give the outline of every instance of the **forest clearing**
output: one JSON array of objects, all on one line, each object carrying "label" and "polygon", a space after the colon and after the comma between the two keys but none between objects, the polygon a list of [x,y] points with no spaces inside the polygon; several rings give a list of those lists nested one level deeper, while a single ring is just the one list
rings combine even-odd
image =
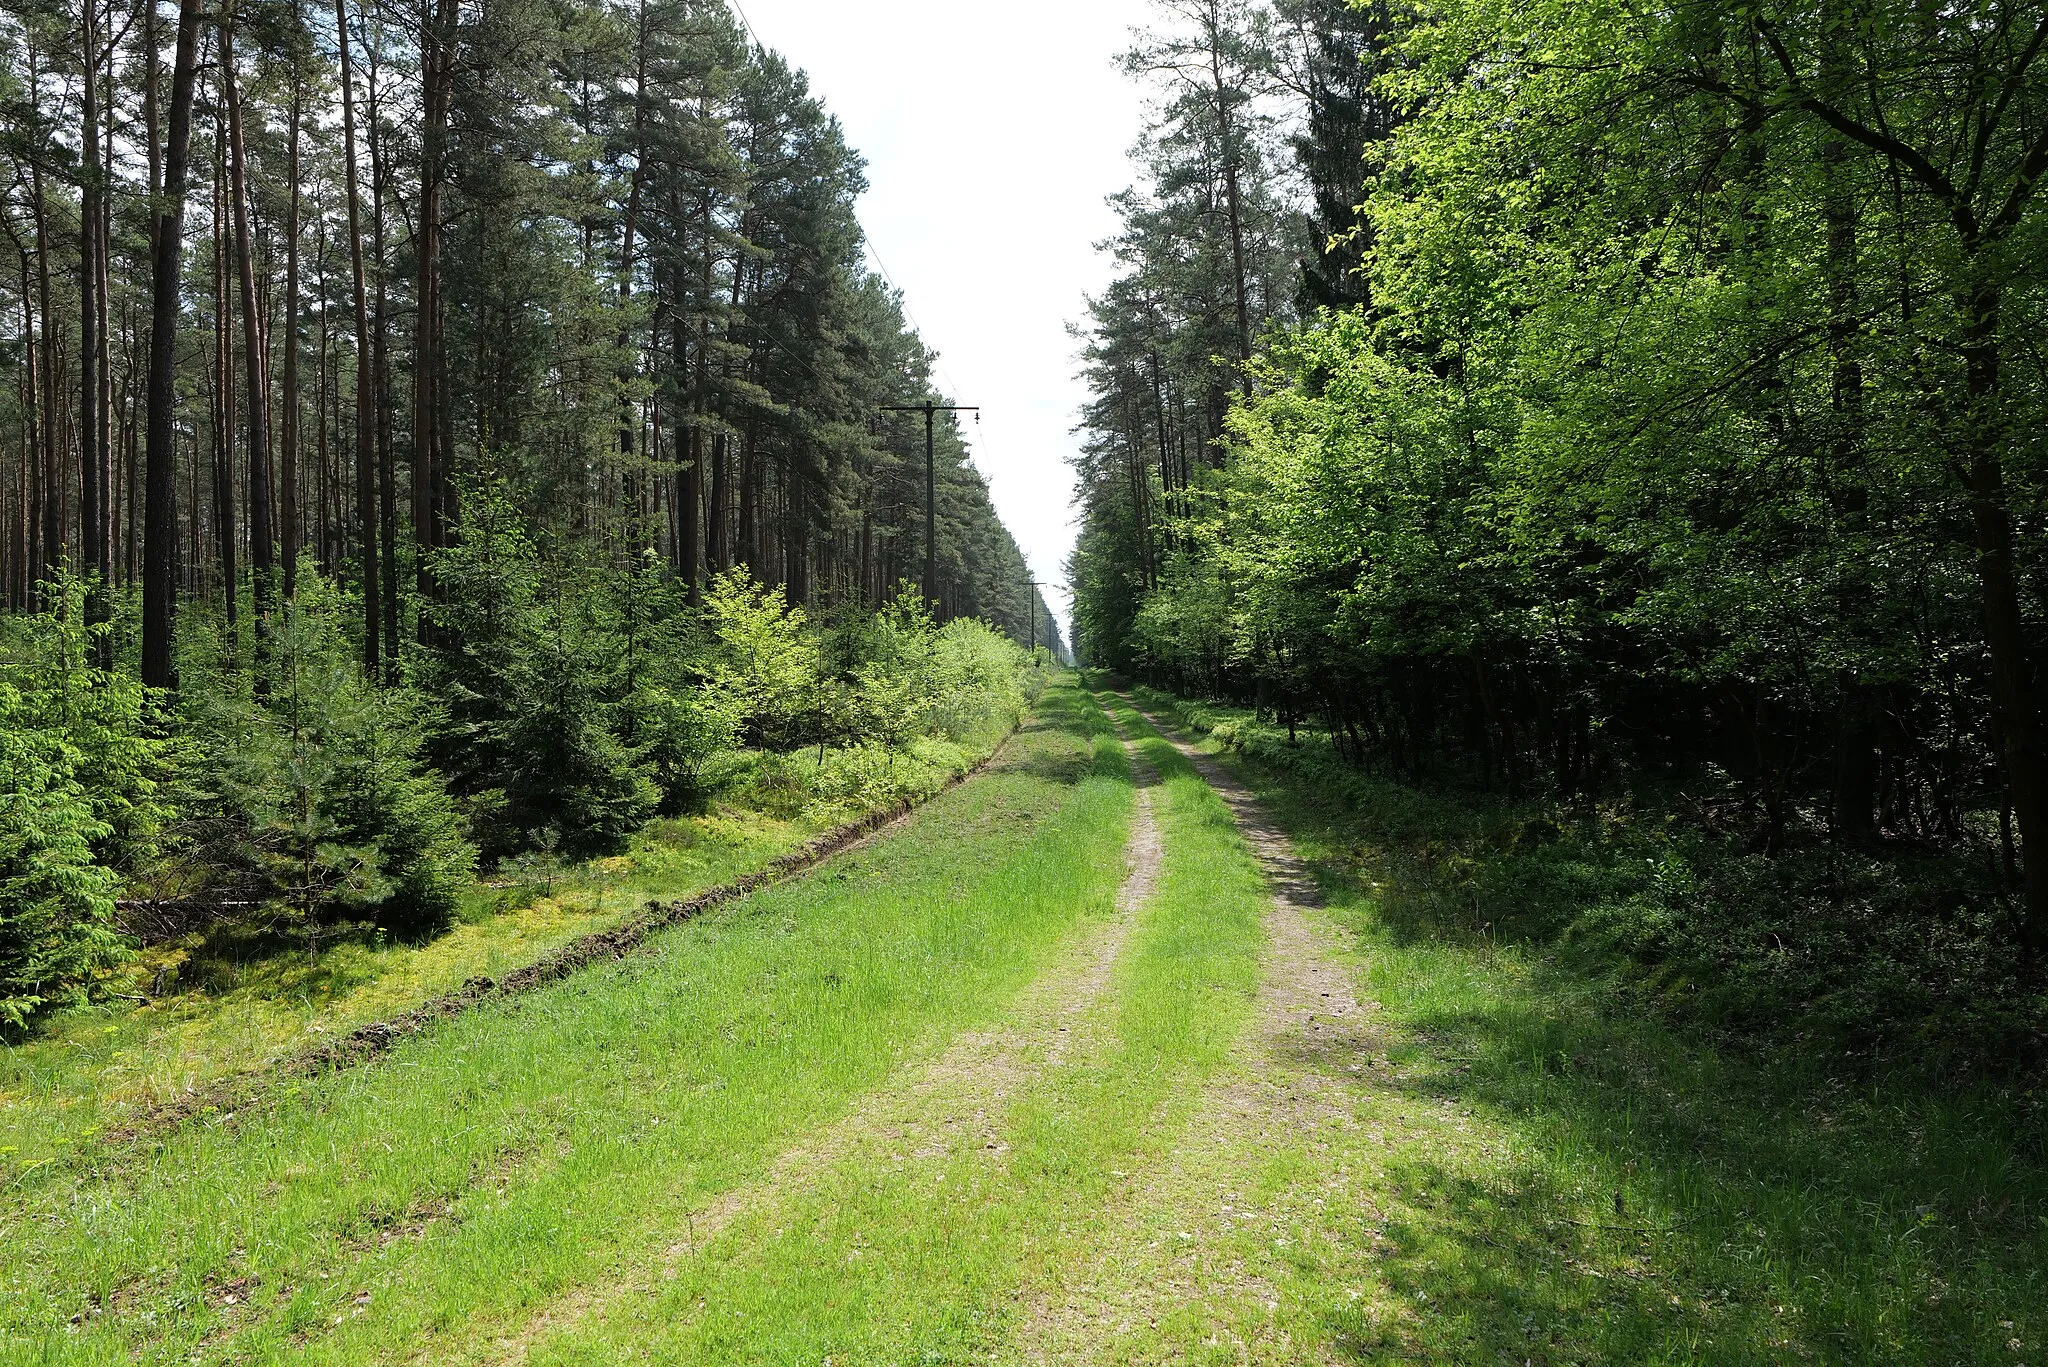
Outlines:
[{"label": "forest clearing", "polygon": [[0,0],[0,1363],[1260,1364],[2048,1364],[2048,5],[2032,0],[1034,0]]}]

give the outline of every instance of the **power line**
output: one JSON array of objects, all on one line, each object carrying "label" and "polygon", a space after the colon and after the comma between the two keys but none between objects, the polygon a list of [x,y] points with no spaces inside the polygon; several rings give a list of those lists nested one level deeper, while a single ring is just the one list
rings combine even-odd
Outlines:
[{"label": "power line", "polygon": [[[862,245],[883,279],[898,295],[905,318],[922,340],[928,336],[927,331],[911,311],[907,303],[907,293],[891,273],[881,255],[870,233],[862,223]],[[727,0],[756,47],[766,51],[770,50],[745,12],[738,0]],[[964,392],[942,363],[934,365],[934,372],[945,384],[949,393],[955,397]]]}]

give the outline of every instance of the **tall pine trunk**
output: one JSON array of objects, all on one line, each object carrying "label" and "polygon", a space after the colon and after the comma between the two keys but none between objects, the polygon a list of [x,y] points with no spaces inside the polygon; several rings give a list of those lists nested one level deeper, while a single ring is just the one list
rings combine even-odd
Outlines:
[{"label": "tall pine trunk", "polygon": [[301,140],[303,93],[303,73],[295,55],[292,62],[292,93],[289,136],[290,189],[286,238],[286,271],[283,325],[281,448],[279,452],[282,592],[287,599],[295,594],[301,518],[299,494],[301,396],[300,363],[301,340],[300,333]]},{"label": "tall pine trunk", "polygon": [[238,544],[234,499],[235,485],[236,401],[233,371],[230,314],[232,300],[227,243],[226,136],[221,120],[222,108],[215,107],[214,184],[212,238],[215,291],[214,420],[214,506],[219,570],[222,582],[227,668],[235,669],[239,646]]},{"label": "tall pine trunk", "polygon": [[388,183],[388,163],[382,135],[381,108],[381,71],[382,29],[375,34],[368,50],[368,83],[367,138],[372,177],[370,208],[371,247],[370,268],[375,281],[372,314],[371,361],[375,407],[381,589],[385,647],[384,671],[388,682],[397,682],[401,644],[397,548],[398,527],[393,429],[393,397],[390,364],[388,287],[389,271],[385,237],[385,212]]},{"label": "tall pine trunk", "polygon": [[417,334],[414,353],[414,514],[422,637],[430,636],[430,621],[425,609],[435,596],[430,552],[447,546],[452,497],[442,326],[443,315],[441,249],[447,125],[452,94],[456,0],[433,0],[434,11],[424,26],[422,46],[423,113],[420,206],[415,230]]},{"label": "tall pine trunk", "polygon": [[369,345],[369,323],[361,224],[360,191],[352,68],[345,0],[335,0],[342,99],[344,160],[356,365],[356,481],[360,577],[363,600],[363,656],[366,673],[374,679],[380,671],[379,569],[377,551],[377,508],[374,486],[374,374]]},{"label": "tall pine trunk", "polygon": [[267,358],[256,278],[249,206],[247,162],[242,124],[242,102],[235,62],[233,25],[228,22],[220,30],[221,81],[228,113],[229,188],[237,285],[239,294],[248,432],[247,496],[255,638],[258,665],[266,659],[270,633],[275,570],[275,550]]},{"label": "tall pine trunk", "polygon": [[[107,522],[103,505],[109,495],[104,482],[105,461],[101,449],[102,290],[100,205],[103,192],[101,160],[98,14],[100,0],[85,0],[80,9],[82,49],[80,215],[80,344],[78,357],[80,533],[79,573],[97,574],[104,558],[103,535]],[[106,585],[96,582],[87,598],[88,621],[103,621],[106,614]]]},{"label": "tall pine trunk", "polygon": [[175,688],[173,639],[178,577],[176,461],[176,364],[181,295],[182,247],[192,108],[196,83],[201,0],[180,0],[167,135],[163,152],[163,188],[153,211],[152,325],[150,339],[145,462],[142,678],[148,687]]}]

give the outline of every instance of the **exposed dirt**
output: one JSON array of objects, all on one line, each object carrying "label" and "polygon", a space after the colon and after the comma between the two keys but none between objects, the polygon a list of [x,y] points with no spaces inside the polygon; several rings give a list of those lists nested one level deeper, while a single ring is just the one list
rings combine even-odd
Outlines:
[{"label": "exposed dirt", "polygon": [[[1166,1168],[1133,1182],[1098,1253],[1065,1282],[1028,1297],[1003,1359],[1038,1363],[1129,1362],[1120,1335],[1198,1303],[1268,1304],[1272,1288],[1233,1255],[1213,1253],[1233,1232],[1284,1225],[1286,1213],[1245,1200],[1244,1168],[1275,1143],[1355,1127],[1352,1089],[1373,1084],[1386,1041],[1353,991],[1351,971],[1331,957],[1327,933],[1312,913],[1322,900],[1312,875],[1284,833],[1245,786],[1220,765],[1147,716],[1227,804],[1245,841],[1270,879],[1273,894],[1266,920],[1268,935],[1253,1019],[1233,1047],[1231,1065],[1206,1093]],[[1332,1169],[1316,1189],[1294,1193],[1303,1202],[1369,1201],[1369,1193],[1352,1190],[1355,1175]]]},{"label": "exposed dirt", "polygon": [[994,1124],[1003,1102],[1040,1071],[1057,1067],[1091,1045],[1090,1010],[1111,988],[1117,963],[1157,880],[1163,852],[1151,794],[1159,776],[1124,738],[1138,790],[1114,914],[1085,934],[1011,1004],[996,1028],[963,1033],[942,1054],[915,1069],[903,1082],[884,1088],[808,1144],[780,1154],[762,1177],[691,1211],[653,1266],[599,1287],[576,1291],[553,1304],[497,1344],[485,1360],[506,1367],[524,1365],[533,1347],[549,1334],[599,1316],[610,1308],[674,1278],[688,1259],[738,1218],[807,1185],[827,1169],[857,1154],[870,1154],[878,1164],[933,1160],[964,1152],[980,1152],[995,1160],[1008,1151]]}]

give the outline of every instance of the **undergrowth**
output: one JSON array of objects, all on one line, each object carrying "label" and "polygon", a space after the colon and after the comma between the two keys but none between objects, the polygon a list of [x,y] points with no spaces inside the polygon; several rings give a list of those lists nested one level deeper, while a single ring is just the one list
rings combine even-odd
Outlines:
[{"label": "undergrowth", "polygon": [[1360,770],[1323,737],[1265,723],[1248,710],[1138,689],[1142,701],[1235,754],[1348,811],[1357,838],[1344,857],[1362,875],[1381,869],[1382,915],[1398,934],[1484,937],[1538,944],[1563,968],[1599,980],[1616,999],[1757,1053],[1797,1049],[1855,1077],[1879,1067],[2036,1079],[2048,1054],[2048,989],[2012,956],[1996,872],[1963,857],[1903,848],[1866,849],[1816,840],[1767,856],[1705,822],[1681,792],[1655,789],[1591,798],[1533,797],[1517,800],[1448,786],[1414,787]]}]

